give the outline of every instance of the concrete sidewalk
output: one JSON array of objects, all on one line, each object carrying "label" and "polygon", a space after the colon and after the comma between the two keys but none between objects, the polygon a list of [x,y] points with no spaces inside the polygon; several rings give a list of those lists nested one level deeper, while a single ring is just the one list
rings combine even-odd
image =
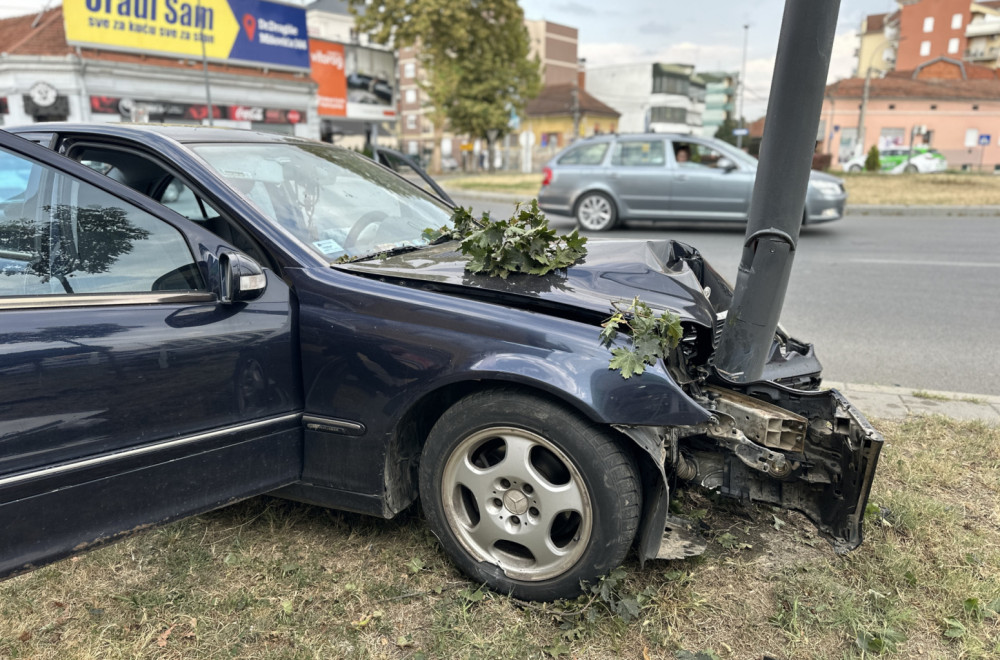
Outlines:
[{"label": "concrete sidewalk", "polygon": [[823,380],[823,387],[839,389],[867,418],[897,419],[912,415],[941,415],[960,420],[980,420],[995,425],[1000,425],[1000,396],[917,390],[910,388],[845,383]]}]

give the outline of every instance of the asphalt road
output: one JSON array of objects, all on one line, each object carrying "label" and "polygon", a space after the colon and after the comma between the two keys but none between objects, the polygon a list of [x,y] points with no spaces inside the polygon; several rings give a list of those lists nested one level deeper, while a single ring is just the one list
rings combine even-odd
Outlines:
[{"label": "asphalt road", "polygon": [[[805,228],[801,235],[781,322],[796,337],[814,343],[828,380],[909,387],[918,390],[939,390],[1000,395],[1000,217],[966,217],[849,215],[839,221]],[[721,225],[700,226],[672,223],[638,223],[599,236],[627,237],[639,240],[672,238],[696,246],[731,283],[736,279],[744,227]],[[456,203],[499,216],[511,214],[514,205],[453,196]],[[575,226],[571,217],[550,216],[550,225],[564,231]]]}]

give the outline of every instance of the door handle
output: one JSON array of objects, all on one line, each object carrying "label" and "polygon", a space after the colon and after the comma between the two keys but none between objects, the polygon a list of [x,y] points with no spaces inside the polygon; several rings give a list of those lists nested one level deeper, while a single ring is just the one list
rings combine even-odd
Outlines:
[{"label": "door handle", "polygon": [[686,175],[677,175],[676,178],[676,180],[681,181],[686,181],[688,180],[688,176]]},{"label": "door handle", "polygon": [[616,179],[620,178],[620,175],[617,173],[610,173],[609,178]]}]

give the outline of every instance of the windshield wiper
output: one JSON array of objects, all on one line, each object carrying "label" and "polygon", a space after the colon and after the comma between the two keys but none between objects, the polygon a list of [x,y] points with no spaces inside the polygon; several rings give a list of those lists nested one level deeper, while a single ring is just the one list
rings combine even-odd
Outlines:
[{"label": "windshield wiper", "polygon": [[[341,257],[334,263],[352,263],[376,259],[382,259],[401,254],[418,250],[427,245],[407,245],[387,249],[348,258]],[[432,245],[433,243],[427,244]]]}]

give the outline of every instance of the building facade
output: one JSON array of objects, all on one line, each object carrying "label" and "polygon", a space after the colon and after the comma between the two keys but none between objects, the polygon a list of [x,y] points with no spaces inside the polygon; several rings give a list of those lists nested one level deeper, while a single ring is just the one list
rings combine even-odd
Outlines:
[{"label": "building facade", "polygon": [[529,59],[537,56],[541,65],[542,87],[573,84],[577,78],[578,66],[578,29],[544,20],[526,20],[525,24],[530,38],[530,50]]},{"label": "building facade", "polygon": [[618,124],[620,132],[671,132],[702,135],[706,95],[706,82],[695,73],[693,66],[680,64],[637,63],[587,68],[586,91],[621,114]]},{"label": "building facade", "polygon": [[398,88],[396,53],[392,48],[372,43],[367,35],[359,32],[347,3],[340,0],[317,0],[306,7],[307,28],[310,39],[312,74],[318,86],[317,114],[321,139],[359,150],[373,138],[382,146],[397,146]]},{"label": "building facade", "polygon": [[[950,169],[995,171],[1000,165],[1000,83],[995,70],[947,58],[938,58],[909,72],[897,71],[883,78],[870,80],[866,103],[864,97],[864,78],[845,79],[828,86],[821,116],[825,142],[823,150],[831,154],[834,168],[875,145],[880,149],[908,147],[911,143],[935,148],[947,158]],[[860,124],[860,107],[865,102],[864,125]],[[859,134],[861,138],[860,149],[857,143]]]},{"label": "building facade", "polygon": [[705,109],[702,119],[702,135],[706,137],[715,137],[720,126],[727,120],[738,120],[736,106],[736,98],[738,86],[738,74],[733,72],[710,72],[699,74],[705,82]]},{"label": "building facade", "polygon": [[[5,44],[0,59],[0,122],[10,125],[50,121],[95,122],[146,121],[169,123],[208,123],[210,114],[214,125],[242,128],[319,138],[319,125],[316,119],[314,86],[307,71],[276,70],[268,67],[242,66],[215,61],[207,63],[207,75],[200,60],[76,46],[68,44],[62,6],[42,13],[0,20],[0,43]],[[205,80],[208,75],[212,102],[209,106]]]}]

